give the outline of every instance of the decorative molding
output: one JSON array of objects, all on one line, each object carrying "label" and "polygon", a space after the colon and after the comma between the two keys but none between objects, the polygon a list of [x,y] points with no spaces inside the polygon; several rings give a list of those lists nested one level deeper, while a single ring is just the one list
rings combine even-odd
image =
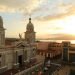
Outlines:
[{"label": "decorative molding", "polygon": [[0,68],[1,69],[6,68],[8,66],[4,66]]},{"label": "decorative molding", "polygon": [[19,65],[19,63],[15,63],[17,64],[13,64],[15,65]]}]

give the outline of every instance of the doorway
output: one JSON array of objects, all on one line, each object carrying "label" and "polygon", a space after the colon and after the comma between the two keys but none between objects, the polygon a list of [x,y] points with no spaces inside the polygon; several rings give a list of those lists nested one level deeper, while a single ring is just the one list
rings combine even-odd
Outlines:
[{"label": "doorway", "polygon": [[18,59],[19,66],[22,66],[23,62],[22,59],[22,55],[20,55],[19,54]]}]

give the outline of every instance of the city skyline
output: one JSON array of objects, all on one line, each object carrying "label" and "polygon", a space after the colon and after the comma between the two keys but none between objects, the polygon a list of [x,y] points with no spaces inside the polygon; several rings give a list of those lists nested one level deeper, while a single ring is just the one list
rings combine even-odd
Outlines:
[{"label": "city skyline", "polygon": [[15,0],[11,1],[7,0],[3,0],[1,1],[0,2],[0,14],[3,18],[4,23],[4,27],[6,30],[6,37],[14,37],[18,38],[18,35],[19,33],[23,35],[23,34],[26,30],[26,26],[28,22],[29,17],[31,16],[33,25],[34,25],[36,34],[37,36],[37,38],[41,38],[46,39],[46,38],[55,39],[64,39],[62,40],[67,39],[74,40],[75,38],[75,28],[74,30],[75,20],[74,22],[75,18],[75,1],[71,0],[57,0],[57,2],[54,0],[50,1],[52,0],[27,0],[29,1],[23,0],[17,0],[13,1]]}]

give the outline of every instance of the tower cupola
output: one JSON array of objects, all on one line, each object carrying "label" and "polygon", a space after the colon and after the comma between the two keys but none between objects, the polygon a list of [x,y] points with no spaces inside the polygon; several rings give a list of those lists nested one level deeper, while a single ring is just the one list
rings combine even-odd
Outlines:
[{"label": "tower cupola", "polygon": [[26,31],[30,32],[34,31],[34,27],[31,21],[31,18],[29,18],[29,23],[27,24]]},{"label": "tower cupola", "polygon": [[29,23],[27,25],[25,35],[25,40],[29,43],[35,42],[35,35],[34,26],[31,21],[31,18],[29,18]]}]

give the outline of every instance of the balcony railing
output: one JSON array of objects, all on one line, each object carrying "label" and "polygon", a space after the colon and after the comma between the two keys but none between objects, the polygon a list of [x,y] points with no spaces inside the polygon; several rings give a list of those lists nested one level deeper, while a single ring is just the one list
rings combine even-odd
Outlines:
[{"label": "balcony railing", "polygon": [[32,66],[29,68],[25,70],[21,71],[20,71],[14,75],[21,75],[25,74],[26,75],[26,73],[31,73],[29,72],[36,70],[34,69],[38,68],[43,65],[43,62],[37,64],[33,66]]}]

